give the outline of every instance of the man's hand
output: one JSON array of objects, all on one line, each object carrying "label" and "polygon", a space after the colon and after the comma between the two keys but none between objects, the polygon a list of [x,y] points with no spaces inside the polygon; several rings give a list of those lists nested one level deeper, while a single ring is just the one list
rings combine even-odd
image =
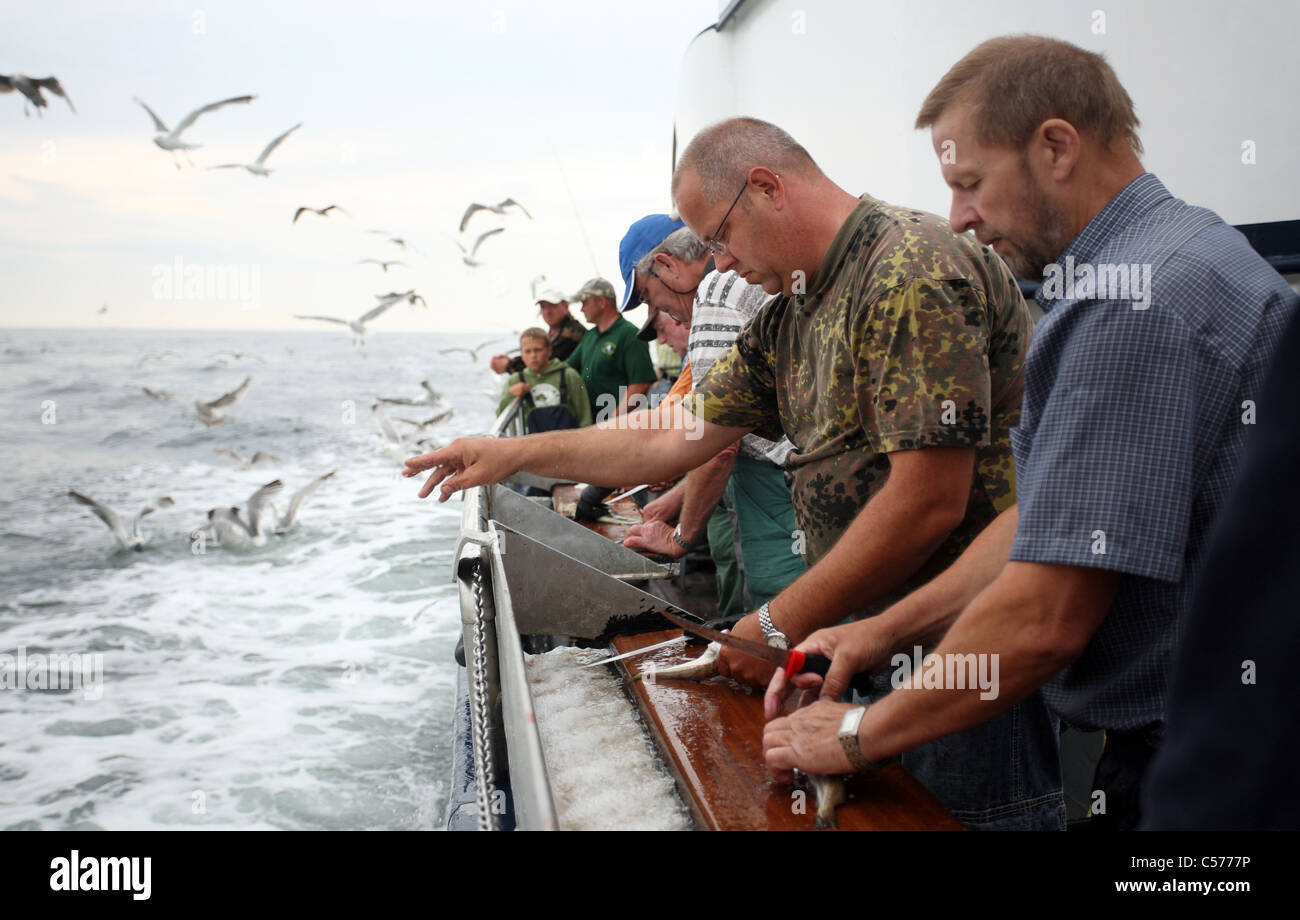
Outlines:
[{"label": "man's hand", "polygon": [[678,559],[686,553],[686,549],[680,546],[672,537],[674,528],[661,521],[650,521],[630,527],[623,543],[625,547],[644,550]]},{"label": "man's hand", "polygon": [[[765,660],[732,649],[723,644],[718,659],[718,671],[722,675],[746,684],[761,687],[767,684],[772,676],[775,667]],[[762,643],[764,640],[757,613],[751,613],[737,622],[730,632],[738,637]]]},{"label": "man's hand", "polygon": [[418,494],[421,499],[426,497],[442,482],[439,501],[444,502],[457,491],[475,486],[500,482],[520,469],[516,458],[515,449],[509,442],[514,439],[486,438],[462,438],[439,450],[406,459],[402,475],[406,477],[414,476],[426,470],[433,470]]},{"label": "man's hand", "polygon": [[506,354],[498,354],[491,357],[489,363],[490,368],[494,373],[503,374],[507,372],[510,359]]},{"label": "man's hand", "polygon": [[794,689],[812,690],[820,687],[820,699],[827,701],[839,701],[847,691],[854,676],[864,671],[876,672],[884,668],[888,662],[891,644],[873,617],[853,623],[817,631],[796,647],[806,654],[817,653],[831,660],[831,665],[825,679],[815,674],[801,673],[788,680],[783,670],[776,670],[771,678],[765,698],[765,715],[771,721],[783,711],[786,699]]},{"label": "man's hand", "polygon": [[642,517],[643,523],[662,522],[666,523],[675,521],[679,517],[685,492],[684,488],[674,488],[661,496],[646,504],[642,510]]},{"label": "man's hand", "polygon": [[792,769],[797,768],[807,773],[837,775],[854,772],[838,740],[839,727],[846,712],[855,707],[851,705],[819,700],[787,716],[766,723],[763,739],[764,756],[768,769],[779,782],[791,782],[793,778]]},{"label": "man's hand", "polygon": [[518,397],[522,396],[530,391],[530,385],[522,381],[512,385],[508,388],[508,392],[512,395]]}]

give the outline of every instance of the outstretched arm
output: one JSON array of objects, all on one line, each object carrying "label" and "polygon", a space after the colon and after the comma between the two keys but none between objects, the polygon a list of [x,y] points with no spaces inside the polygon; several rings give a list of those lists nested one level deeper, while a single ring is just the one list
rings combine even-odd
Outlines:
[{"label": "outstretched arm", "polygon": [[407,459],[403,475],[408,477],[432,470],[419,494],[424,499],[441,483],[439,501],[445,501],[458,490],[501,481],[521,470],[541,475],[615,487],[628,482],[654,482],[667,480],[699,465],[751,430],[711,424],[685,411],[675,413],[674,427],[649,427],[664,424],[660,413],[640,412],[594,427],[541,433],[520,438],[489,438],[459,439],[442,449]]}]

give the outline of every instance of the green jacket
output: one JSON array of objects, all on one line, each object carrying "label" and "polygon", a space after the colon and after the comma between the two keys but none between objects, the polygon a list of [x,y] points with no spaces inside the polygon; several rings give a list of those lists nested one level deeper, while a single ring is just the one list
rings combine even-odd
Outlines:
[{"label": "green jacket", "polygon": [[563,376],[567,393],[566,404],[581,428],[592,424],[591,408],[586,388],[579,373],[568,367],[566,363],[553,357],[547,367],[540,374],[526,368],[520,373],[511,374],[506,380],[498,406],[498,414],[511,404],[514,398],[508,389],[521,380],[529,385],[533,406],[525,407],[523,419],[525,424],[533,408],[560,405],[560,383]]}]

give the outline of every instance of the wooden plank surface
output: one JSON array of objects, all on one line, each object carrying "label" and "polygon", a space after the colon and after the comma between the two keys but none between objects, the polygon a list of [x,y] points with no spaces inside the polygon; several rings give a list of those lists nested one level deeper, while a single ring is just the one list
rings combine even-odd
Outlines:
[{"label": "wooden plank surface", "polygon": [[[805,795],[805,814],[796,813],[794,787],[773,781],[762,760],[763,693],[718,676],[705,681],[640,680],[633,683],[630,678],[647,667],[666,668],[701,654],[702,645],[678,645],[617,663],[632,694],[701,829],[722,830],[759,829],[814,830],[815,801],[811,790]],[[898,763],[884,769],[851,777],[848,784],[849,800],[837,810],[837,819],[840,830],[960,830],[963,826]],[[615,638],[613,645],[618,654],[660,642],[681,633],[674,630]]]},{"label": "wooden plank surface", "polygon": [[[552,491],[552,496],[556,512],[572,519],[578,498],[582,490],[579,486],[571,484],[556,485]],[[621,544],[632,524],[620,524],[579,522],[585,527]],[[616,502],[609,507],[616,513],[630,518],[639,523],[642,517],[641,509],[631,497]],[[620,488],[615,494],[625,490]]]}]

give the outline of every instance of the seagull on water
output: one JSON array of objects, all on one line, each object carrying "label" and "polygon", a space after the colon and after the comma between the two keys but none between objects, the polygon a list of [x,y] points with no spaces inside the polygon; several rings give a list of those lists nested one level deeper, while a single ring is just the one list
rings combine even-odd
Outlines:
[{"label": "seagull on water", "polygon": [[171,153],[177,169],[182,168],[176,157],[176,151],[183,151],[191,166],[195,165],[187,152],[203,145],[187,143],[181,140],[181,134],[194,124],[197,119],[204,114],[230,104],[250,102],[256,97],[249,95],[227,99],[204,106],[189,113],[177,126],[174,130],[169,130],[153,110],[139,98],[133,98],[149,115],[160,133],[154,138],[154,142],[158,147]]},{"label": "seagull on water", "polygon": [[25,97],[24,106],[25,117],[30,117],[29,102],[36,108],[38,116],[43,117],[41,110],[49,105],[41,92],[42,88],[48,90],[55,95],[64,98],[75,115],[76,110],[57,79],[52,76],[38,79],[19,74],[0,75],[0,93],[10,93],[16,90]]},{"label": "seagull on water", "polygon": [[272,507],[275,511],[277,520],[272,531],[277,535],[285,533],[291,528],[295,520],[297,512],[303,501],[323,483],[335,475],[336,471],[332,471],[317,478],[294,494],[285,513],[281,516],[273,504]]},{"label": "seagull on water", "polygon": [[271,497],[283,491],[283,483],[277,479],[262,486],[250,496],[247,503],[248,513],[247,522],[241,515],[241,507],[217,508],[208,511],[208,522],[198,530],[214,533],[219,544],[228,548],[242,548],[249,545],[260,546],[266,544],[266,535],[261,526],[260,518]]},{"label": "seagull on water", "polygon": [[207,167],[211,170],[233,168],[242,168],[255,175],[266,177],[270,176],[271,170],[265,167],[265,162],[269,156],[289,135],[302,126],[300,122],[269,142],[253,163],[230,163]]},{"label": "seagull on water", "polygon": [[386,261],[374,259],[365,259],[357,261],[357,264],[378,264],[386,274],[389,265],[397,265],[406,267],[406,263],[400,261],[392,260]]},{"label": "seagull on water", "polygon": [[504,231],[505,227],[499,227],[488,231],[480,235],[475,242],[471,250],[466,250],[463,244],[456,240],[453,240],[463,253],[463,261],[467,266],[476,267],[484,264],[475,260],[474,257],[482,243],[488,238]]},{"label": "seagull on water", "polygon": [[214,400],[206,401],[201,399],[175,395],[162,391],[154,391],[147,387],[142,387],[145,394],[156,400],[193,401],[199,419],[205,426],[210,427],[225,420],[226,416],[213,412],[214,409],[229,406],[239,400],[251,383],[251,376],[247,376],[239,387],[232,391],[226,393]]},{"label": "seagull on water", "polygon": [[144,506],[133,519],[132,532],[128,534],[120,517],[114,510],[74,490],[70,490],[68,495],[79,503],[88,506],[110,529],[122,548],[142,551],[146,541],[140,527],[142,519],[155,511],[172,506],[175,502],[169,497],[161,497]]},{"label": "seagull on water", "polygon": [[354,335],[353,344],[363,346],[366,332],[366,324],[379,316],[399,301],[400,297],[389,300],[383,300],[375,307],[356,319],[351,321],[335,317],[312,315],[294,315],[294,318],[325,321],[345,325],[351,329]]},{"label": "seagull on water", "polygon": [[292,223],[296,223],[301,215],[305,212],[311,212],[323,217],[329,216],[329,212],[336,210],[345,215],[351,217],[350,213],[338,205],[331,204],[322,209],[317,209],[304,206],[298,208],[295,213],[293,218]]},{"label": "seagull on water", "polygon": [[506,198],[495,206],[478,203],[473,203],[469,205],[462,218],[459,229],[463,233],[472,215],[481,210],[486,210],[505,217],[507,207],[516,207],[532,220],[531,215],[523,206],[512,198]]}]

